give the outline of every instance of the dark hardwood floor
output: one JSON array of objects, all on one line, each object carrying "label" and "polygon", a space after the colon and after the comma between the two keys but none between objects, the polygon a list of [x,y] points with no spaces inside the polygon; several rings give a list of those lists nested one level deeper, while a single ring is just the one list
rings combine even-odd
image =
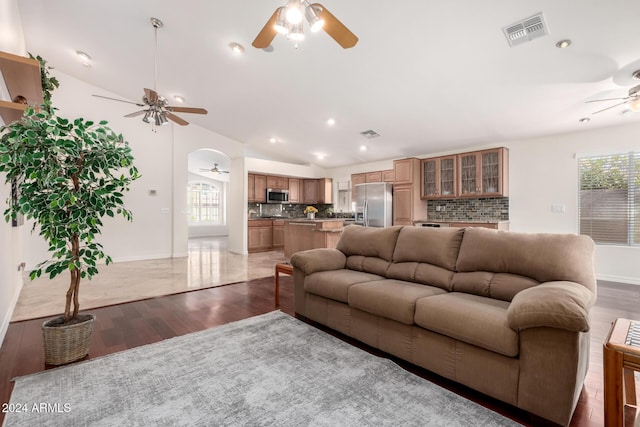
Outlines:
[{"label": "dark hardwood floor", "polygon": [[[89,359],[257,315],[274,310],[273,277],[247,282],[89,310],[97,316]],[[600,282],[598,292],[598,301],[592,312],[592,336],[590,366],[585,385],[570,426],[604,426],[602,364],[602,346],[612,321],[619,317],[640,319],[640,286]],[[11,378],[48,369],[44,364],[42,345],[41,325],[44,319],[11,323],[0,351],[0,404],[8,402],[13,385]],[[525,425],[537,426],[547,424],[542,420],[414,366],[395,360],[404,367],[425,378],[517,421]],[[280,300],[280,310],[294,316],[292,278],[281,275]],[[338,334],[332,333],[376,355],[381,353]],[[4,414],[0,413],[0,424],[4,418]]]}]

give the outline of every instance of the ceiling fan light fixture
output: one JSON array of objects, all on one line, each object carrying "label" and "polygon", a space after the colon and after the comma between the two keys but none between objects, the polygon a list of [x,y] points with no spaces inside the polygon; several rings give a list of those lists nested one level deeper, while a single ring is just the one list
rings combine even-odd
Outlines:
[{"label": "ceiling fan light fixture", "polygon": [[159,125],[163,125],[168,123],[168,120],[166,116],[166,113],[163,112],[163,113],[158,114],[156,120],[156,124],[158,124],[158,120],[160,123]]},{"label": "ceiling fan light fixture", "polygon": [[640,98],[637,98],[629,104],[629,109],[634,112],[640,112]]},{"label": "ceiling fan light fixture", "polygon": [[323,27],[325,22],[320,16],[319,11],[313,6],[308,4],[305,0],[305,17],[309,25],[312,32],[316,32],[320,31]]},{"label": "ceiling fan light fixture", "polygon": [[302,11],[301,2],[300,0],[289,0],[289,1],[286,7],[286,18],[287,22],[293,25],[296,25],[301,23],[303,19],[303,15]]},{"label": "ceiling fan light fixture", "polygon": [[279,33],[285,35],[289,33],[289,27],[286,18],[286,7],[282,7],[278,8],[277,16],[276,21],[273,27]]},{"label": "ceiling fan light fixture", "polygon": [[144,115],[142,119],[142,121],[146,123],[150,123],[152,118],[152,112],[149,110],[147,110]]},{"label": "ceiling fan light fixture", "polygon": [[302,23],[301,22],[295,25],[292,25],[290,32],[288,36],[291,40],[296,41],[300,41],[304,40],[305,37]]}]

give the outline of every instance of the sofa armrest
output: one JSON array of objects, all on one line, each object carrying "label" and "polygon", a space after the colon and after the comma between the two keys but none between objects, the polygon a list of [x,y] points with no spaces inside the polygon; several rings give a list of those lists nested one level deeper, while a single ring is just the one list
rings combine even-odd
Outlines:
[{"label": "sofa armrest", "polygon": [[530,328],[541,327],[547,327],[558,328],[576,332],[589,332],[589,310],[595,302],[595,294],[585,287],[577,283],[568,281],[555,281],[543,283],[537,286],[523,290],[514,297],[507,311],[507,319],[510,328],[519,331]]},{"label": "sofa armrest", "polygon": [[315,272],[344,269],[346,265],[346,256],[340,251],[336,249],[324,248],[317,248],[294,253],[291,258],[291,264],[302,271],[305,275],[309,275]]}]

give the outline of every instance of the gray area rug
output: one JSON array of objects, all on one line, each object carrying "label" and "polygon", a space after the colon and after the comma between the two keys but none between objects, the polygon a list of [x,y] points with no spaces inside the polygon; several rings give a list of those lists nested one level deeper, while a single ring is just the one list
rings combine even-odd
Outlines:
[{"label": "gray area rug", "polygon": [[518,424],[406,371],[391,361],[367,353],[286,314],[276,311],[267,314],[60,368],[17,378],[10,405],[22,406],[26,411],[7,414],[6,426],[356,426],[512,426]]}]

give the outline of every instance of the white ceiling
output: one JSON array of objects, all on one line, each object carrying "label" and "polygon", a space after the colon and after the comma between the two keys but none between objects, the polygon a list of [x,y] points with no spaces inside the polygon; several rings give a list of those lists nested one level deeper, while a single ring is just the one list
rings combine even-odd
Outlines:
[{"label": "white ceiling", "polygon": [[[41,55],[56,69],[127,99],[138,101],[144,87],[153,87],[153,30],[148,19],[153,16],[162,20],[166,26],[158,31],[158,91],[172,101],[174,94],[186,97],[185,106],[204,107],[210,112],[207,116],[180,114],[184,119],[246,144],[246,155],[301,164],[313,163],[328,168],[371,161],[446,151],[480,145],[640,121],[640,114],[622,115],[623,106],[595,115],[590,114],[610,103],[584,104],[593,98],[625,96],[630,87],[640,83],[630,76],[640,65],[640,0],[547,0],[515,1],[509,0],[405,1],[323,0],[323,4],[361,39],[353,49],[344,50],[324,32],[309,34],[297,49],[282,36],[275,37],[272,53],[253,48],[250,44],[276,8],[287,3],[283,0],[197,0],[178,2],[171,0],[117,0],[107,1],[65,0],[19,0],[27,51]],[[542,11],[550,35],[510,49],[501,28]],[[93,67],[83,68],[73,52],[83,50],[93,57]],[[243,56],[233,55],[228,46],[232,42],[242,43],[246,50]],[[368,141],[359,134],[370,128],[382,136]],[[569,37],[574,43],[567,49],[555,48],[556,42]],[[328,117],[336,118],[335,127],[325,125]],[[590,123],[578,123],[581,117],[592,117]],[[279,143],[270,144],[269,137],[278,137]],[[362,144],[369,146],[366,152],[359,151]],[[315,154],[327,155],[319,161]]]}]

